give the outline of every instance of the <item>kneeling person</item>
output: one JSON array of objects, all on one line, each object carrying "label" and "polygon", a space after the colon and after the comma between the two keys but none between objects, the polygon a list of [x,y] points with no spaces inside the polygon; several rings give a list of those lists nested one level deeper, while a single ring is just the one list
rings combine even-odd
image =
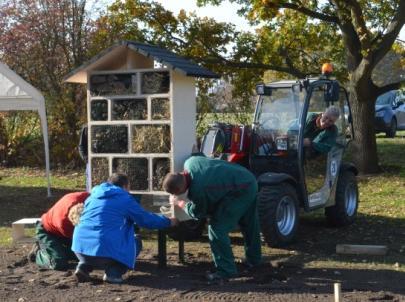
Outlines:
[{"label": "kneeling person", "polygon": [[77,224],[83,207],[83,203],[90,194],[86,192],[78,192],[65,195],[50,209],[42,215],[41,220],[36,226],[36,242],[29,255],[29,260],[35,263],[42,268],[58,270],[63,270],[67,269],[69,260],[77,260],[74,254],[71,250],[73,232],[75,223]]},{"label": "kneeling person", "polygon": [[103,280],[112,283],[121,283],[123,274],[129,269],[134,269],[137,252],[137,240],[134,236],[134,224],[143,227],[151,229],[159,229],[168,227],[177,224],[177,220],[145,211],[139,204],[136,199],[129,194],[129,183],[126,175],[116,173],[110,176],[107,182],[93,188],[91,195],[86,201],[80,221],[74,232],[72,248],[79,260],[75,273],[76,278],[80,282],[90,281],[89,274],[93,268],[105,269]]}]

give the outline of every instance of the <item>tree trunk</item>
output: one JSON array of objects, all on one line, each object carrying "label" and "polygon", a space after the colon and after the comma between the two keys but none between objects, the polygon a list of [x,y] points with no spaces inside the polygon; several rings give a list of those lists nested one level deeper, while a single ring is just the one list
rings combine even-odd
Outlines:
[{"label": "tree trunk", "polygon": [[[379,173],[380,169],[378,163],[377,145],[376,144],[374,121],[375,108],[374,107],[376,96],[371,92],[373,88],[364,83],[362,88],[358,86],[362,84],[356,83],[356,89],[350,89],[350,102],[352,110],[354,131],[355,138],[352,147],[352,156],[355,163],[361,174]],[[368,90],[365,94],[364,92]]]}]

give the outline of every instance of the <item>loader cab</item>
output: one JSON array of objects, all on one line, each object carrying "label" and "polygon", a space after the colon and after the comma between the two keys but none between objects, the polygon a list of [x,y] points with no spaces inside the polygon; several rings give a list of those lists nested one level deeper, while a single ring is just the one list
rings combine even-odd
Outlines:
[{"label": "loader cab", "polygon": [[[333,188],[344,149],[353,136],[353,132],[350,121],[351,115],[346,91],[337,81],[326,78],[312,78],[298,81],[284,81],[267,84],[259,84],[256,89],[258,96],[252,129],[252,140],[249,161],[250,170],[256,175],[260,184],[272,183],[280,179],[294,183],[301,206],[308,210],[324,206],[334,201],[329,198],[333,193]],[[304,139],[308,136],[310,121],[321,117],[331,106],[337,108],[341,114],[334,124],[333,129],[337,134],[332,148],[319,151],[313,146],[304,146]]]}]

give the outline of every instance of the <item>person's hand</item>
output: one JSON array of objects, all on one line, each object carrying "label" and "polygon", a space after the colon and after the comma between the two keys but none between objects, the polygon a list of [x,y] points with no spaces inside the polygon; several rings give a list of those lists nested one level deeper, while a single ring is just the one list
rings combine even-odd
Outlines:
[{"label": "person's hand", "polygon": [[171,222],[170,226],[173,227],[178,225],[179,224],[179,220],[176,218],[169,218]]},{"label": "person's hand", "polygon": [[172,194],[169,196],[169,203],[172,204],[176,204],[177,202],[177,196]]},{"label": "person's hand", "polygon": [[182,209],[184,209],[186,202],[183,200],[179,200],[177,203],[178,206]]},{"label": "person's hand", "polygon": [[304,138],[303,143],[305,147],[310,147],[311,145],[311,140],[308,138]]}]

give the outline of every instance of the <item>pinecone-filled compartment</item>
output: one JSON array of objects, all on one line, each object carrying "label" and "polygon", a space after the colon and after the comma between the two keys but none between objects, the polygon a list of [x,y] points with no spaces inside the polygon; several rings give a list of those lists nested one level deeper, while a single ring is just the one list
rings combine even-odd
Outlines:
[{"label": "pinecone-filled compartment", "polygon": [[128,153],[128,127],[125,125],[92,125],[91,128],[91,147],[93,153]]},{"label": "pinecone-filled compartment", "polygon": [[130,188],[131,191],[149,191],[149,187],[148,158],[113,158],[112,167],[114,172],[124,173],[128,176]]},{"label": "pinecone-filled compartment", "polygon": [[137,93],[137,77],[135,73],[130,73],[126,74],[104,74],[92,75],[90,78],[90,92],[91,96],[97,96],[120,95],[129,95]]},{"label": "pinecone-filled compartment", "polygon": [[163,191],[163,186],[162,188],[164,177],[165,179],[166,174],[170,172],[170,159],[168,158],[154,158],[152,159],[152,163],[153,171],[152,169],[153,176],[152,183],[152,187],[154,191]]},{"label": "pinecone-filled compartment", "polygon": [[108,101],[103,99],[104,100],[92,100],[91,103],[91,120],[96,121],[106,121],[108,118]]},{"label": "pinecone-filled compartment", "polygon": [[170,103],[168,98],[152,98],[151,101],[151,116],[152,120],[170,120]]},{"label": "pinecone-filled compartment", "polygon": [[147,99],[113,99],[112,102],[112,120],[147,120]]},{"label": "pinecone-filled compartment", "polygon": [[92,187],[93,187],[102,183],[102,182],[106,182],[109,176],[109,163],[108,158],[100,157],[93,157],[91,160],[91,183]]},{"label": "pinecone-filled compartment", "polygon": [[170,137],[170,125],[132,125],[132,153],[169,153],[171,148]]},{"label": "pinecone-filled compartment", "polygon": [[144,94],[149,94],[168,93],[170,89],[170,76],[169,72],[163,71],[159,72],[146,72],[142,73],[141,82],[141,93]]}]

